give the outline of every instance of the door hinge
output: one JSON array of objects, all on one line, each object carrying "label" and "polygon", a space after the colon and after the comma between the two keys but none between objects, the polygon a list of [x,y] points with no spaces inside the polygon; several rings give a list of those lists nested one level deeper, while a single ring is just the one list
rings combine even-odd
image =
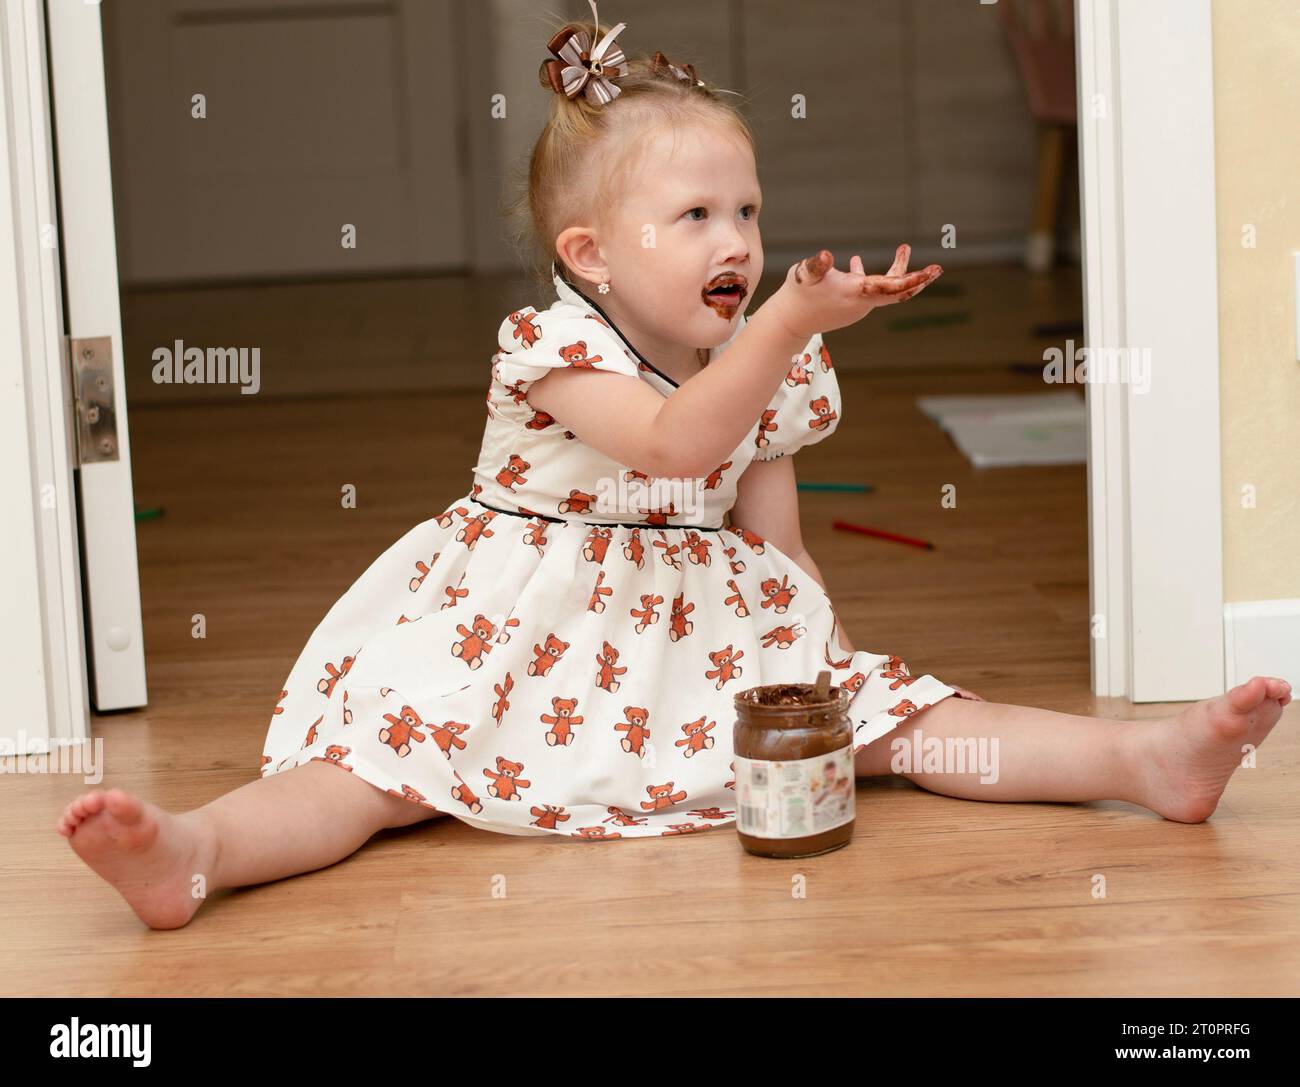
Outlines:
[{"label": "door hinge", "polygon": [[75,454],[77,465],[120,460],[116,429],[115,392],[111,336],[86,338],[63,338],[66,362],[69,366],[73,397]]}]

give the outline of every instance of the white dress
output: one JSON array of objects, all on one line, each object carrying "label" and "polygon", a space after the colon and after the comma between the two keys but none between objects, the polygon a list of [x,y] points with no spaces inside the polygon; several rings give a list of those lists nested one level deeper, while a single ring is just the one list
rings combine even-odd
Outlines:
[{"label": "white dress", "polygon": [[855,751],[956,689],[929,675],[912,676],[898,656],[840,649],[831,604],[821,586],[786,554],[743,526],[721,527],[749,461],[784,456],[833,432],[840,421],[841,397],[829,354],[815,334],[766,410],[734,452],[704,478],[655,491],[645,475],[606,457],[527,402],[527,387],[554,366],[584,366],[639,377],[665,397],[677,386],[627,343],[598,305],[556,275],[557,298],[544,313],[527,306],[502,321],[487,399],[487,422],[471,489],[436,516],[416,525],[375,559],[320,620],[285,682],[265,740],[261,772],[268,775],[315,759],[326,760],[389,792],[491,831],[603,839],[695,833],[734,823],[734,694],[760,684],[812,681],[823,668],[850,691]]}]

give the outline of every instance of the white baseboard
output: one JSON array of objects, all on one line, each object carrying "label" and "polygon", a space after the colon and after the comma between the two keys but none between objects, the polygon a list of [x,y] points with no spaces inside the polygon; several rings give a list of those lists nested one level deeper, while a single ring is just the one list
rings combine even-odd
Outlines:
[{"label": "white baseboard", "polygon": [[1258,674],[1280,677],[1300,689],[1300,598],[1229,603],[1224,605],[1225,655],[1225,681],[1228,689]]}]

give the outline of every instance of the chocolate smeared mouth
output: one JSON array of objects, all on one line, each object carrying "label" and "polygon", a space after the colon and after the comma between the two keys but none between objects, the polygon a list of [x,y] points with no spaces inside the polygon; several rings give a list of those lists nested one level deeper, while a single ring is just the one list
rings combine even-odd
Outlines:
[{"label": "chocolate smeared mouth", "polygon": [[701,292],[702,300],[722,316],[727,316],[741,304],[748,293],[747,279],[742,275],[732,272],[726,272],[714,277],[709,281]]}]

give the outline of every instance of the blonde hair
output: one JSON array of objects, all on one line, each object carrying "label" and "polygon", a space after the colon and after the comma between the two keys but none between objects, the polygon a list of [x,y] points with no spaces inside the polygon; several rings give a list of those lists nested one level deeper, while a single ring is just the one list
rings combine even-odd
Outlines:
[{"label": "blonde hair", "polygon": [[[645,54],[627,57],[627,73],[613,78],[621,93],[604,105],[593,105],[581,91],[572,98],[553,90],[542,69],[538,80],[551,99],[547,119],[527,160],[526,170],[516,167],[504,209],[511,241],[524,265],[544,293],[552,289],[551,262],[564,276],[565,266],[556,253],[555,241],[561,231],[574,224],[606,225],[640,160],[649,134],[666,129],[674,133],[694,123],[732,131],[756,151],[755,137],[738,105],[724,96],[737,94],[709,84],[683,80]],[[598,42],[604,32],[589,20],[564,24],[586,32],[591,42]]]}]

